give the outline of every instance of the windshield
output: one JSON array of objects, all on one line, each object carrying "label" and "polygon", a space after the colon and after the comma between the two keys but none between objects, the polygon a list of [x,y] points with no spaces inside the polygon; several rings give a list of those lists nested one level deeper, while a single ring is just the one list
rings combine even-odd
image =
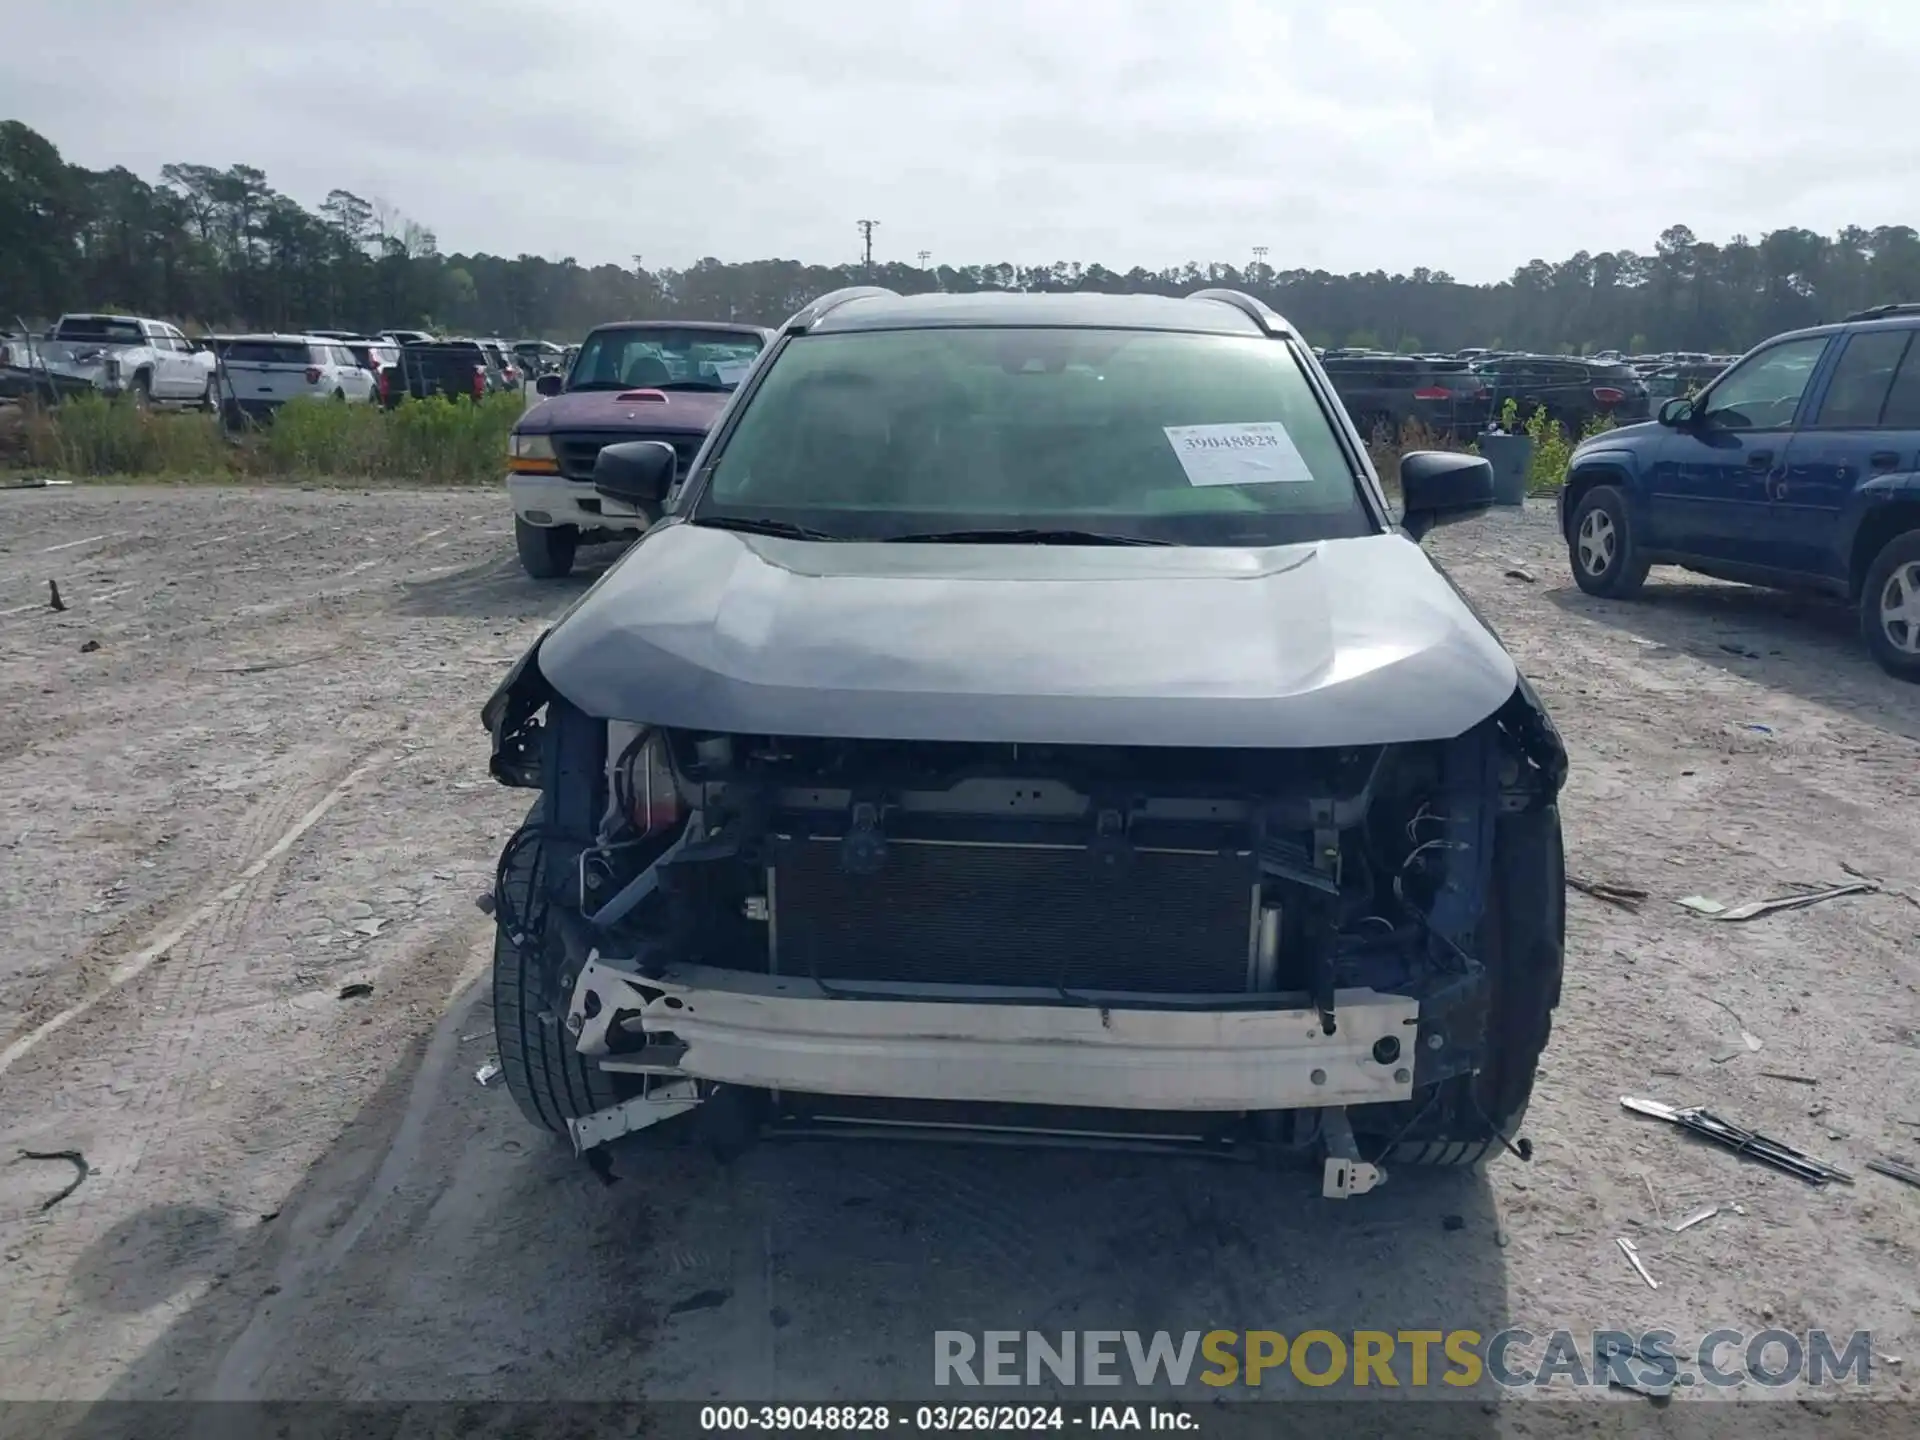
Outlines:
[{"label": "windshield", "polygon": [[953,532],[1022,531],[1015,539],[1090,537],[1241,547],[1370,534],[1376,529],[1331,424],[1316,401],[1290,344],[1264,338],[1114,330],[937,328],[796,337],[779,355],[720,454],[691,517],[695,523],[770,521],[844,539],[924,538]]},{"label": "windshield", "polygon": [[648,327],[596,331],[587,338],[575,362],[568,390],[647,388],[669,390],[731,391],[741,380],[762,348],[762,338],[756,333]]}]

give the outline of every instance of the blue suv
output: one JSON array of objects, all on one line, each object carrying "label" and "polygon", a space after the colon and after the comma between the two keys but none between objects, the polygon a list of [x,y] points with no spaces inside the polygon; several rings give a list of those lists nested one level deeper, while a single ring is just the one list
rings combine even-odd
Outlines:
[{"label": "blue suv", "polygon": [[1898,678],[1920,683],[1920,305],[1902,303],[1863,312],[1839,323],[1776,336],[1742,357],[1696,396],[1667,400],[1656,421],[1613,430],[1582,443],[1574,452],[1559,504],[1574,579],[1589,594],[1622,599],[1637,593],[1653,564],[1673,564],[1713,578],[1829,594],[1858,606],[1865,643],[1883,668]]}]

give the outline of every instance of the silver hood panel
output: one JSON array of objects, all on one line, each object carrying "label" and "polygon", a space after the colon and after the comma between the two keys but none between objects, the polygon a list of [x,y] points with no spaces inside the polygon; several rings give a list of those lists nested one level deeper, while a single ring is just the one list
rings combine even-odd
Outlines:
[{"label": "silver hood panel", "polygon": [[1256,550],[804,542],[766,538],[672,522],[656,528],[598,581],[544,640],[537,663],[554,688],[589,715],[701,730],[905,740],[1218,747],[1313,747],[1451,738],[1494,712],[1515,692],[1513,662],[1413,540],[1390,534]]}]

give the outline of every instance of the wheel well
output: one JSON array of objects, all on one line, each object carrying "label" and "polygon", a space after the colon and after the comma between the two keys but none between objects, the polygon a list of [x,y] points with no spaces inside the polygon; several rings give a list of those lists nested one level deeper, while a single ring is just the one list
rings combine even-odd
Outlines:
[{"label": "wheel well", "polygon": [[1861,593],[1867,572],[1884,546],[1898,535],[1911,530],[1920,530],[1920,498],[1900,501],[1876,510],[1865,517],[1855,536],[1848,571],[1850,600],[1857,600]]},{"label": "wheel well", "polygon": [[1564,514],[1569,531],[1574,516],[1588,491],[1600,485],[1613,485],[1625,488],[1626,475],[1614,465],[1592,465],[1584,467],[1568,478],[1565,487]]}]

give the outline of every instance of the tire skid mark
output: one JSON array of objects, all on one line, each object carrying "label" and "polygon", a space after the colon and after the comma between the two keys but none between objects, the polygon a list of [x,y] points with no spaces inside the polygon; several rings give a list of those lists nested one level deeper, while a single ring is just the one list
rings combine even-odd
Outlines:
[{"label": "tire skid mark", "polygon": [[355,785],[390,764],[397,752],[386,744],[339,781],[226,886],[136,950],[125,956],[109,973],[103,983],[75,1003],[0,1050],[0,1076],[54,1033],[81,1017],[110,994],[142,975],[154,962],[208,922],[220,918],[228,906],[247,895],[251,884],[313,828]]}]

